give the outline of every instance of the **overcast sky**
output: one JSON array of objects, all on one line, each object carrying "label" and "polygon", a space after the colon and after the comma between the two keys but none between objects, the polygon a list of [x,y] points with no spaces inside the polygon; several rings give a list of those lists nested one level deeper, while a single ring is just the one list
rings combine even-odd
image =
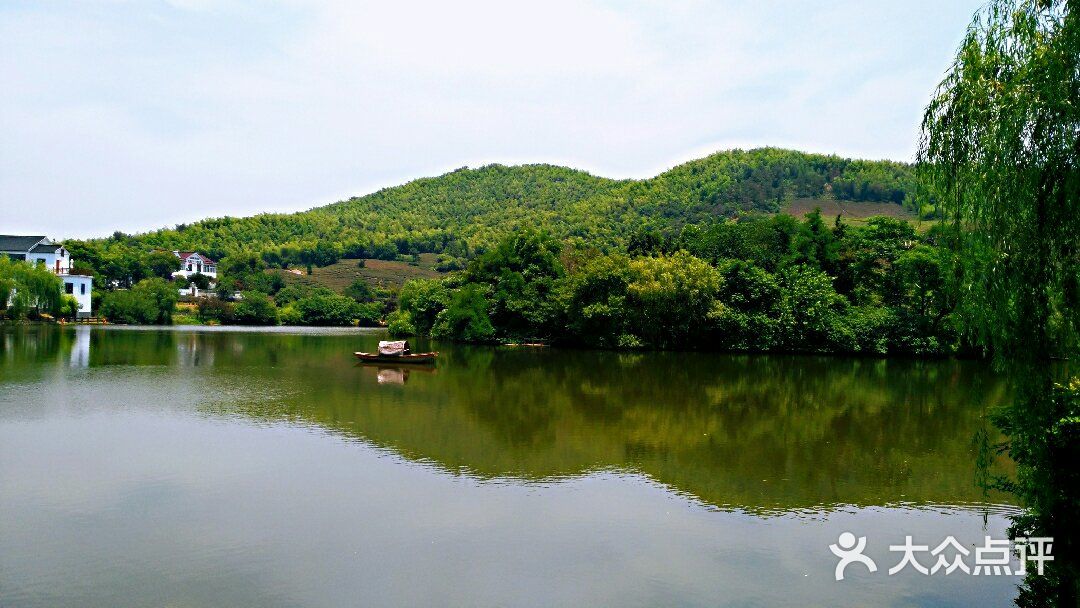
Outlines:
[{"label": "overcast sky", "polygon": [[814,2],[710,1],[405,1],[79,0],[68,2],[5,0],[0,3],[0,233],[43,233],[58,238],[143,230],[214,216],[300,210],[467,165],[544,162],[568,165],[610,177],[643,177],[719,149],[773,145],[866,158],[912,159],[922,109],[947,66],[979,2],[952,0]]}]

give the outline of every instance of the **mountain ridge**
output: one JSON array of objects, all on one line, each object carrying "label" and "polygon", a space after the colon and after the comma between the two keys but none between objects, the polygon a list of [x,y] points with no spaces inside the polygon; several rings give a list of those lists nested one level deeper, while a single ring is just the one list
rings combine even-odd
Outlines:
[{"label": "mountain ridge", "polygon": [[426,252],[465,256],[487,247],[508,230],[525,225],[548,230],[560,239],[579,238],[606,247],[619,245],[631,231],[646,225],[662,227],[714,221],[747,213],[777,213],[787,201],[798,199],[849,200],[914,206],[917,188],[912,165],[895,161],[871,161],[767,147],[721,151],[682,163],[654,176],[641,179],[612,179],[574,168],[546,163],[516,165],[490,164],[475,168],[463,167],[437,176],[423,177],[367,194],[292,213],[264,213],[243,217],[224,216],[132,235],[118,233],[95,242],[130,247],[200,250],[219,257],[242,251],[304,251],[321,247],[337,257],[373,257]]}]

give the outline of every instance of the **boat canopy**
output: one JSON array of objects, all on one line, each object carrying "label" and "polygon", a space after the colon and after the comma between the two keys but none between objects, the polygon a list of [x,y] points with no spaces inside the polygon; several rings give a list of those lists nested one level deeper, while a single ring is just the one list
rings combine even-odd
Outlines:
[{"label": "boat canopy", "polygon": [[380,355],[389,356],[401,356],[410,352],[409,346],[407,341],[379,341],[378,351]]}]

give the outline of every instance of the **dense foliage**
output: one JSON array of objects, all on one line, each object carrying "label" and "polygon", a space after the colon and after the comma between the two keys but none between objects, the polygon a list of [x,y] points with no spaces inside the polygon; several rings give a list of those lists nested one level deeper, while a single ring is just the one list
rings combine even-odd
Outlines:
[{"label": "dense foliage", "polygon": [[1080,454],[1080,381],[1069,366],[1054,361],[1076,355],[1080,312],[1080,93],[1080,15],[1075,2],[1064,0],[996,0],[979,14],[960,47],[957,58],[925,113],[920,158],[929,182],[940,190],[946,215],[958,229],[948,244],[958,253],[957,287],[965,332],[991,353],[1015,384],[1016,400],[994,418],[1009,439],[1004,448],[1018,465],[1017,476],[998,480],[998,484],[1022,497],[1030,511],[1014,519],[1014,537],[1054,537],[1054,557],[1044,577],[1030,571],[1017,600],[1019,606],[1076,606],[1080,601],[1080,533],[1075,516],[1080,505],[1080,481],[1076,464]]},{"label": "dense foliage", "polygon": [[127,284],[162,273],[149,251],[197,250],[219,260],[233,256],[254,256],[271,267],[327,266],[342,257],[387,259],[427,252],[447,254],[442,263],[448,271],[495,244],[508,230],[525,225],[543,229],[560,241],[575,237],[607,249],[627,240],[643,223],[660,228],[710,221],[752,211],[777,212],[785,201],[802,198],[853,200],[919,206],[911,167],[900,163],[865,161],[769,148],[723,152],[683,164],[648,180],[613,180],[554,165],[490,166],[473,169],[464,168],[438,177],[426,178],[301,213],[259,215],[247,218],[217,218],[134,236],[118,233],[104,240],[66,242],[74,257],[97,270],[101,276]]},{"label": "dense foliage", "polygon": [[418,333],[471,342],[537,340],[613,348],[652,348],[934,354],[953,352],[958,347],[946,277],[951,261],[932,243],[939,231],[921,237],[907,222],[884,218],[871,219],[865,228],[826,225],[817,211],[802,222],[785,215],[686,226],[677,234],[655,239],[650,247],[630,255],[562,246],[546,232],[526,229],[512,233],[458,274],[444,280],[411,281],[400,292],[400,310],[391,316],[393,334]]},{"label": "dense foliage", "polygon": [[177,289],[170,283],[160,278],[151,278],[140,281],[129,289],[117,290],[106,293],[100,306],[99,314],[113,323],[134,324],[171,324],[172,316],[178,297]]},{"label": "dense foliage", "polygon": [[0,256],[0,310],[6,318],[16,319],[43,314],[75,316],[70,311],[69,300],[63,297],[63,284],[61,279],[47,269],[44,265],[12,260],[5,256]]}]

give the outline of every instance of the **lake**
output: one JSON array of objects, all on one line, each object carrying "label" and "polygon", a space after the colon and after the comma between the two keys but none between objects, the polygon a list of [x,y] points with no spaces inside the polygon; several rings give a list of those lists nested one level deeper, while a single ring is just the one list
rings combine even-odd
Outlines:
[{"label": "lake", "polygon": [[[66,327],[0,328],[0,606],[809,606],[1008,606],[1020,577],[886,571],[900,560],[887,548],[909,536],[932,547],[950,535],[971,549],[989,536],[1002,539],[1014,509],[1008,496],[984,493],[977,485],[975,437],[997,438],[985,415],[1008,394],[984,363],[969,361],[609,352],[413,343],[442,351],[436,369],[359,366],[350,353],[374,348],[384,333],[368,330]],[[854,565],[836,582],[830,547],[845,530],[864,537],[878,572]]]}]

